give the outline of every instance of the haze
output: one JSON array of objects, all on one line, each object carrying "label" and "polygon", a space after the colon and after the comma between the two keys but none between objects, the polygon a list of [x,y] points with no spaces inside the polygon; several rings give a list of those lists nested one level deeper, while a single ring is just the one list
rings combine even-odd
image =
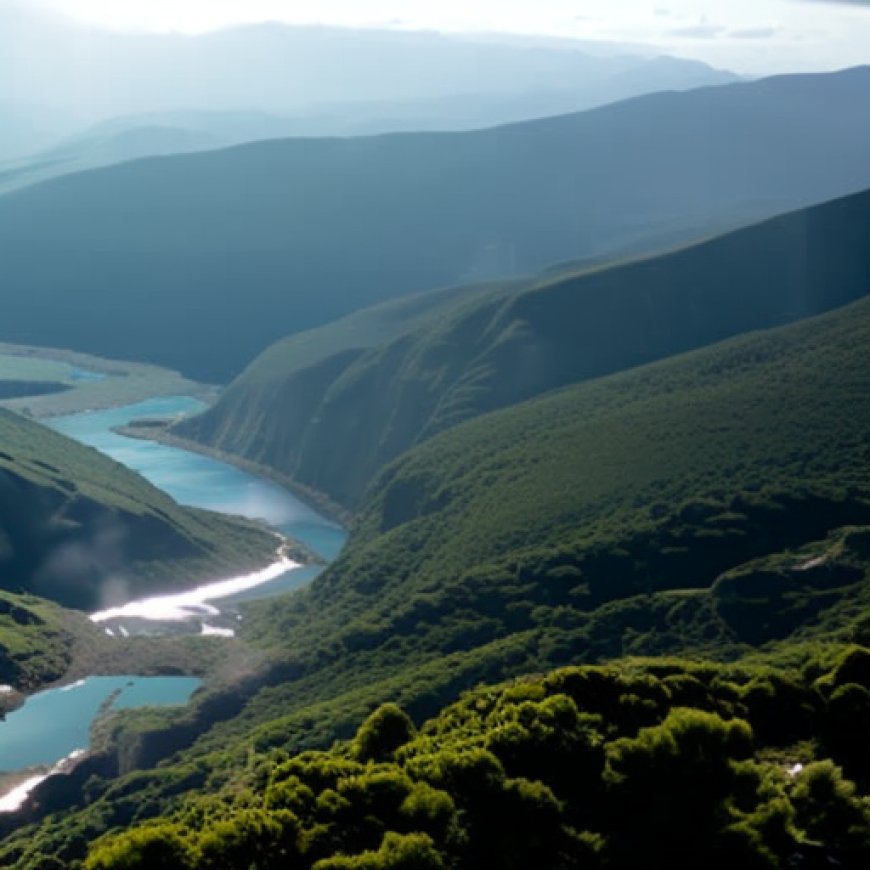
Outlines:
[{"label": "haze", "polygon": [[623,0],[619,2],[544,0],[531,4],[522,0],[441,0],[377,0],[363,4],[346,0],[287,2],[283,0],[256,0],[243,4],[228,0],[37,0],[41,5],[108,28],[168,32],[201,33],[248,23],[268,21],[353,27],[382,27],[460,32],[497,32],[645,45],[650,50],[696,59],[749,74],[841,68],[870,60],[870,16],[865,2],[811,2],[807,0],[734,0],[727,4],[711,0]]}]

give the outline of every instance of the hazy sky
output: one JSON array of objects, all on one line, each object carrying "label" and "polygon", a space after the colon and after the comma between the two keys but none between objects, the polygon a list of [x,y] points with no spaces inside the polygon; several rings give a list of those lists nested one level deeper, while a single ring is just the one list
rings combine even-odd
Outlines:
[{"label": "hazy sky", "polygon": [[451,31],[495,31],[643,43],[677,55],[702,59],[712,64],[751,73],[806,69],[830,69],[870,62],[870,0],[657,0],[467,0],[238,0],[32,0],[82,19],[114,28],[197,33],[248,22],[265,21],[421,28]]}]

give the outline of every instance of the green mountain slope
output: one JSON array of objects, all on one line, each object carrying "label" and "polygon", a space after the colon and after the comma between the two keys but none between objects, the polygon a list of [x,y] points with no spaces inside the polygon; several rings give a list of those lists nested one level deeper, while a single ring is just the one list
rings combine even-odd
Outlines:
[{"label": "green mountain slope", "polygon": [[268,562],[277,544],[272,534],[242,520],[182,507],[127,468],[52,431],[9,412],[0,409],[0,587],[15,592],[26,591],[72,607],[90,609],[116,604],[147,592],[179,588],[197,581],[220,578]]},{"label": "green mountain slope", "polygon": [[[43,599],[32,596],[0,592],[0,683],[13,687],[20,692],[39,687],[62,677],[67,670],[77,635],[97,634],[100,630],[90,624],[83,615],[73,613]],[[5,713],[11,702],[20,702],[20,697],[2,692],[0,696],[0,713]]]},{"label": "green mountain slope", "polygon": [[[749,719],[759,735],[760,761],[776,769],[831,756],[866,791],[869,772],[860,749],[870,717],[864,652],[836,664],[845,644],[870,642],[870,300],[863,300],[831,313],[569,388],[466,422],[416,447],[387,468],[373,487],[343,556],[305,591],[247,607],[243,636],[267,657],[258,675],[242,687],[211,689],[176,721],[144,714],[113,726],[115,747],[72,780],[40,794],[41,806],[54,815],[5,839],[0,857],[31,868],[41,855],[80,858],[100,832],[179,810],[184,843],[196,851],[204,821],[259,806],[270,812],[279,804],[259,797],[285,752],[329,746],[336,737],[347,738],[382,701],[395,700],[420,722],[471,686],[563,666],[628,655],[693,654],[720,661],[743,658],[740,667],[653,664],[654,681],[590,676],[574,699],[580,710],[603,716],[605,742],[664,725],[673,705]],[[366,829],[366,840],[329,840],[318,860],[343,850],[377,849],[391,823]],[[331,806],[350,813],[330,831],[347,830],[354,809],[328,794],[317,804],[332,825]],[[668,749],[653,781],[668,782],[674,759]],[[329,786],[299,773],[315,797]],[[308,795],[295,779],[281,793]],[[664,732],[641,742],[672,746]],[[568,720],[558,720],[554,740],[570,731]],[[612,854],[610,867],[632,858]],[[608,832],[590,823],[576,830]],[[754,815],[752,800],[740,810]]]},{"label": "green mountain slope", "polygon": [[372,308],[315,331],[294,335],[269,349],[232,383],[212,409],[175,427],[176,434],[266,466],[354,510],[379,469],[414,445],[465,420],[566,385],[622,370],[754,329],[765,328],[816,314],[863,296],[870,291],[870,192],[790,214],[692,247],[638,261],[547,276],[539,280],[431,293]]},{"label": "green mountain slope", "polygon": [[[556,626],[581,650],[592,614],[607,603],[680,591],[671,602],[703,613],[711,644],[781,637],[818,613],[837,606],[840,591],[863,595],[860,541],[848,535],[837,543],[819,543],[807,558],[797,553],[841,528],[870,523],[870,392],[870,301],[865,300],[828,315],[568,389],[467,423],[429,440],[389,466],[374,485],[343,556],[304,595],[262,616],[285,646],[307,660],[339,662],[389,649],[409,655],[479,646],[517,632],[538,631],[540,644]],[[743,565],[788,550],[796,555],[756,574]],[[789,571],[824,555],[823,570]],[[648,623],[655,608],[643,602],[640,616]],[[651,630],[643,643],[668,643]],[[624,638],[612,636],[609,648],[618,653]],[[752,578],[759,576],[758,601],[752,598]],[[754,623],[762,613],[767,629]]]},{"label": "green mountain slope", "polygon": [[785,77],[679,93],[656,94],[583,113],[476,132],[276,141],[207,153],[145,160],[56,179],[0,197],[0,251],[10,288],[0,331],[1,339],[64,347],[164,364],[201,380],[227,381],[272,341],[389,298],[439,286],[535,272],[555,262],[675,242],[866,188],[870,182],[870,119],[864,111],[870,70],[863,68],[830,75]]}]

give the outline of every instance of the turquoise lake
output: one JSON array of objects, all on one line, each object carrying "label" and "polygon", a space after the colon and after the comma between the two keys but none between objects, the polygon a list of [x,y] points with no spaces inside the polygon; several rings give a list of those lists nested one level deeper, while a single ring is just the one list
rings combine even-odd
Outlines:
[{"label": "turquoise lake", "polygon": [[24,706],[8,715],[6,721],[0,723],[0,771],[16,771],[39,765],[52,765],[77,750],[86,750],[89,746],[89,729],[100,708],[116,690],[121,690],[109,709],[117,709],[156,705],[174,705],[186,703],[200,683],[200,679],[184,677],[148,677],[118,676],[114,677],[93,677],[66,687],[42,691],[28,698]]}]

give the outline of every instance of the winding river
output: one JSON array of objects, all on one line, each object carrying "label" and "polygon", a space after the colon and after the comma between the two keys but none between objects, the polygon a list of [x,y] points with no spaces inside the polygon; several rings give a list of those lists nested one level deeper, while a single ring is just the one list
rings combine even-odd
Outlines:
[{"label": "winding river", "polygon": [[[135,405],[56,418],[47,422],[57,431],[97,449],[138,472],[182,504],[264,520],[287,536],[301,541],[328,560],[332,560],[343,545],[346,535],[341,527],[324,518],[285,489],[276,484],[209,457],[158,443],[125,437],[112,431],[138,418],[173,418],[199,411],[206,407],[202,402],[188,397],[170,397],[149,400]],[[297,572],[292,585],[298,585],[311,577]],[[278,588],[273,585],[270,595]]]},{"label": "winding river", "polygon": [[[183,504],[264,520],[285,535],[300,541],[330,562],[338,553],[345,541],[344,529],[320,515],[279,485],[211,458],[163,444],[125,437],[111,431],[138,418],[172,418],[204,409],[202,402],[186,397],[155,398],[135,405],[56,418],[48,422],[55,430],[99,450],[136,471]],[[0,724],[0,772],[30,771],[34,774],[0,797],[0,812],[16,809],[37,783],[88,748],[89,726],[102,710],[148,705],[185,703],[200,682],[192,677],[93,677],[75,684],[38,693]],[[219,615],[222,605],[276,595],[308,583],[323,567],[299,567],[287,561],[240,578],[219,578],[192,591],[139,602],[117,613],[95,614],[92,618],[107,625],[107,633],[127,635],[124,619],[199,619],[203,634],[230,635],[233,630],[208,625],[207,620]]]}]

